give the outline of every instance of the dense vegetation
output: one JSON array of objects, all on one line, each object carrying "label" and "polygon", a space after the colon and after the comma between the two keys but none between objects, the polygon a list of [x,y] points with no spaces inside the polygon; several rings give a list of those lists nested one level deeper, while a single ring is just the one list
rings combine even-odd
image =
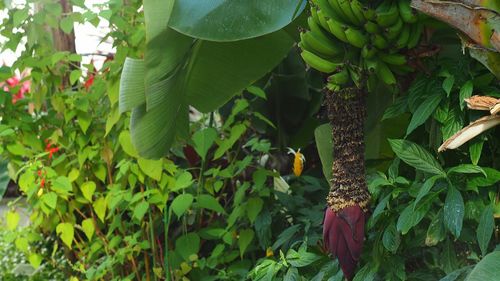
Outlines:
[{"label": "dense vegetation", "polygon": [[[19,280],[19,270],[26,270],[30,280],[123,280],[343,280],[339,264],[325,252],[322,236],[323,217],[332,174],[332,132],[326,108],[325,74],[302,61],[299,31],[312,29],[307,19],[320,1],[271,1],[258,7],[237,0],[240,10],[226,2],[226,10],[195,1],[165,1],[108,1],[96,6],[98,13],[82,1],[29,1],[28,5],[2,7],[9,13],[0,28],[0,34],[8,39],[2,49],[24,49],[14,65],[0,67],[0,196],[10,181],[18,197],[9,204],[0,238],[0,254],[7,257],[0,267],[1,280]],[[500,174],[500,144],[498,125],[452,151],[437,152],[441,144],[471,122],[489,113],[468,109],[464,99],[477,95],[500,98],[499,74],[488,62],[475,60],[477,49],[464,49],[453,27],[420,13],[414,17],[420,33],[414,45],[398,48],[397,53],[405,59],[405,67],[394,70],[394,81],[372,80],[367,98],[365,130],[367,182],[371,198],[370,214],[365,228],[365,246],[355,280],[481,280],[484,267],[495,277],[499,260]],[[96,24],[107,23],[116,53],[108,55],[101,69],[82,62],[82,55],[57,43],[58,32],[71,38],[74,23]],[[288,147],[301,151],[306,159],[303,171],[293,173],[293,155],[287,155]],[[18,227],[23,199],[29,207],[31,225],[24,228]],[[227,26],[227,30],[187,15],[195,8],[210,15],[210,22]],[[245,31],[233,23],[243,17]],[[363,47],[357,49],[346,56],[359,55]],[[79,9],[66,11],[68,2]],[[489,57],[499,57],[489,46]]]}]

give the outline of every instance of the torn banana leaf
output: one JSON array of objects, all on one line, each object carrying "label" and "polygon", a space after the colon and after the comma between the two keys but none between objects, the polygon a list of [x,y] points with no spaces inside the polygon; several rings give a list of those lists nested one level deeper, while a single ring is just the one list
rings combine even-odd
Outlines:
[{"label": "torn banana leaf", "polygon": [[459,147],[463,144],[485,131],[491,128],[500,124],[500,115],[489,115],[491,116],[486,116],[479,119],[473,122],[455,134],[447,140],[439,147],[438,151],[441,152],[448,149],[455,149]]}]

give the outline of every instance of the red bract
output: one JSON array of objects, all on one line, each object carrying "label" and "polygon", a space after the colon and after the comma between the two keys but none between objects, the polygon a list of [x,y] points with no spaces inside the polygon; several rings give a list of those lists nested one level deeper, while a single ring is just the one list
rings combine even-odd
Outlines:
[{"label": "red bract", "polygon": [[42,178],[40,184],[40,188],[44,188],[45,184],[45,178]]},{"label": "red bract", "polygon": [[364,239],[364,234],[365,214],[361,208],[357,205],[356,205],[343,208],[338,214],[329,208],[326,209],[323,227],[323,236],[325,245],[328,251],[338,258],[340,265],[345,277],[349,280],[353,279],[356,266],[359,260],[362,250]]},{"label": "red bract", "polygon": [[54,153],[59,151],[59,147],[52,147],[52,143],[48,140],[46,138],[45,143],[46,141],[46,146],[45,151],[48,152],[49,152],[49,159],[52,159]]},{"label": "red bract", "polygon": [[90,74],[88,78],[85,82],[84,84],[84,88],[85,88],[87,92],[92,85],[93,85],[95,76],[92,74]]},{"label": "red bract", "polygon": [[[27,94],[30,90],[30,81],[28,80],[23,82],[20,88],[17,93],[15,93],[12,97],[12,103],[14,104],[19,100],[24,98],[26,92]],[[8,79],[5,82],[3,89],[5,91],[9,91],[13,88],[19,85],[20,81],[20,78],[16,77],[12,77]]]}]

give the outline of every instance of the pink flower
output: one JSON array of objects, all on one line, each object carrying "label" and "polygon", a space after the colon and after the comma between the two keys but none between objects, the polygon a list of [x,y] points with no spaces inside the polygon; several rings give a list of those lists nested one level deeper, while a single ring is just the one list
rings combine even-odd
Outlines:
[{"label": "pink flower", "polygon": [[[12,103],[14,104],[19,100],[23,99],[25,97],[25,93],[28,93],[30,90],[30,86],[31,82],[29,80],[25,80],[27,81],[22,82],[20,89],[12,96]],[[14,76],[6,80],[3,89],[5,91],[9,91],[13,88],[19,85],[20,81],[19,77]]]}]

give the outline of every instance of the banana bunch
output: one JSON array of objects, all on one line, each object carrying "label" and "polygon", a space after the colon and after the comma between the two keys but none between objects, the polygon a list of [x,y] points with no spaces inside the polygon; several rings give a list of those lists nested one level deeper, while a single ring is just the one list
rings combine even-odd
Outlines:
[{"label": "banana bunch", "polygon": [[410,0],[385,0],[375,7],[364,5],[358,0],[311,0],[311,15],[308,19],[308,30],[301,32],[301,41],[298,46],[303,50],[301,54],[305,62],[311,67],[319,71],[329,74],[327,88],[334,91],[347,86],[363,87],[366,80],[370,91],[370,81],[379,80],[389,85],[397,83],[394,73],[404,74],[412,70],[407,64],[405,55],[401,54],[400,50],[413,48],[418,44],[423,27],[418,21],[416,13],[410,6]]}]

